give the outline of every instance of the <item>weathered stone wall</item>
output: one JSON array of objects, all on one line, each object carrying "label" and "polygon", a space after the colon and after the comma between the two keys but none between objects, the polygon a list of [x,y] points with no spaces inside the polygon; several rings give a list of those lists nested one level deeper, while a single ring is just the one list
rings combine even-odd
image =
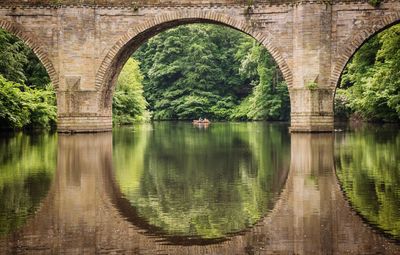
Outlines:
[{"label": "weathered stone wall", "polygon": [[331,82],[330,86],[335,87],[345,66],[351,57],[362,44],[373,35],[394,24],[400,22],[400,1],[396,0],[386,2],[379,7],[381,8],[374,8],[368,4],[337,4],[332,6],[332,20],[333,28],[331,37],[332,43],[332,67]]},{"label": "weathered stone wall", "polygon": [[[295,4],[307,2],[334,3],[368,3],[369,0],[303,0],[212,0],[163,0],[95,0],[3,0],[0,4],[7,5],[71,5],[110,6],[125,6],[129,7],[158,6],[175,6],[182,5],[186,6],[201,5],[217,5],[240,4],[246,5],[269,4],[276,4],[280,5],[285,4]],[[394,0],[382,0],[388,2]]]},{"label": "weathered stone wall", "polygon": [[127,58],[145,41],[161,31],[178,25],[192,23],[214,23],[229,26],[251,35],[268,49],[279,65],[289,86],[292,112],[292,131],[333,131],[333,100],[335,88],[345,64],[366,39],[387,26],[400,21],[400,1],[394,0],[383,1],[379,7],[373,7],[365,1],[319,1],[293,0],[237,1],[233,0],[205,1],[200,0],[184,1],[164,1],[58,0],[2,0],[0,4],[0,26],[22,38],[36,53],[44,64],[57,90],[58,101],[59,131],[102,131],[111,129],[111,102],[116,79]]}]

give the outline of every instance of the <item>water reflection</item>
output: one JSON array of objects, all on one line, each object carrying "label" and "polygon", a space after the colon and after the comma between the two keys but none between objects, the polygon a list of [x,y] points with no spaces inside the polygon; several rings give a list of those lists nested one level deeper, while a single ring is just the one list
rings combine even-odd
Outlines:
[{"label": "water reflection", "polygon": [[335,157],[337,175],[343,189],[352,205],[362,217],[378,229],[383,231],[392,238],[400,240],[400,135],[398,128],[388,127],[384,127],[374,128],[370,126],[367,128],[358,128],[357,132],[345,133],[337,136],[336,143],[337,143]]},{"label": "water reflection", "polygon": [[[286,180],[290,161],[288,132],[281,132],[278,125],[274,127],[263,124],[249,123],[235,124],[214,124],[207,130],[199,130],[190,124],[180,123],[157,123],[137,128],[134,133],[125,129],[114,133],[114,155],[116,183],[124,198],[131,204],[132,210],[124,210],[127,216],[134,214],[142,220],[132,218],[134,224],[140,224],[154,234],[167,236],[174,243],[190,242],[192,244],[196,241],[203,244],[217,241],[252,226],[271,210]],[[125,137],[132,136],[129,143]]]},{"label": "water reflection", "polygon": [[20,133],[18,134],[11,134],[0,138],[0,230],[0,236],[8,234],[24,225],[26,221],[37,209],[41,201],[47,193],[56,167],[56,140],[54,135],[25,135]]},{"label": "water reflection", "polygon": [[[114,154],[112,134],[58,136],[57,170],[47,195],[35,215],[31,216],[17,231],[0,239],[0,253],[9,254],[92,254],[96,253],[113,254],[117,253],[128,254],[400,254],[399,247],[371,229],[352,209],[341,191],[334,169],[334,137],[331,135],[291,134],[291,154],[290,169],[282,190],[271,211],[255,225],[239,235],[234,235],[223,241],[208,245],[180,245],[165,243],[165,238],[151,235],[139,226],[134,224],[123,212],[125,209],[115,202],[119,199],[115,188],[117,179],[125,177],[134,181],[127,180],[126,187],[134,187],[141,191],[142,180],[156,178],[154,172],[149,173],[150,178],[146,177],[145,169],[141,172],[133,171],[132,176],[128,176],[132,169],[127,169],[128,173],[118,173],[117,169],[120,160],[122,165],[137,163],[135,170],[147,165],[146,159],[159,159],[164,152],[160,151],[151,155],[137,153],[144,148],[150,148],[159,142],[150,137],[155,130],[145,130],[149,137],[139,138],[131,132],[121,131],[114,140]],[[253,152],[247,159],[257,162],[264,159],[256,154],[276,156],[271,148],[271,154],[265,153],[257,144],[261,137],[250,132],[244,141],[248,141],[245,147]],[[130,151],[118,150],[121,144],[134,142],[138,146]],[[248,171],[238,169],[235,174],[246,174],[257,180],[256,174],[250,175]],[[163,145],[163,149],[174,149],[169,143]],[[277,139],[287,134],[275,135],[269,139]],[[198,130],[193,132],[210,132],[212,127],[206,130]],[[161,182],[150,182],[159,185],[166,183],[160,178]],[[158,193],[151,193],[152,189],[147,189],[149,195]],[[120,190],[125,189],[122,180]],[[263,131],[266,138],[269,131]],[[266,139],[261,143],[269,143]],[[129,207],[134,208],[130,202]]]}]

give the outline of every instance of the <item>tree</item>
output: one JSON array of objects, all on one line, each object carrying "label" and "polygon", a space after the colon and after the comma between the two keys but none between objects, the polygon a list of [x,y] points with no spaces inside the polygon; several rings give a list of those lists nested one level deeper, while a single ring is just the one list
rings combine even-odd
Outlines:
[{"label": "tree", "polygon": [[358,116],[367,121],[400,121],[400,115],[400,25],[395,25],[372,38],[359,49],[346,67],[341,79],[340,88],[337,89],[337,95],[335,103],[337,115],[347,116],[354,115]]},{"label": "tree", "polygon": [[57,110],[55,104],[55,93],[51,86],[48,86],[44,89],[33,89],[25,85],[12,82],[7,80],[0,74],[0,127],[5,128],[43,128],[54,127],[56,122]]},{"label": "tree", "polygon": [[55,92],[50,84],[50,80],[45,69],[39,60],[30,48],[23,43],[20,39],[1,29],[0,30],[0,124],[0,128],[43,128],[54,127],[56,122],[56,103]]},{"label": "tree", "polygon": [[50,83],[50,79],[44,67],[31,49],[26,45],[17,37],[9,33],[4,30],[0,29],[0,73],[8,80],[18,83],[22,83],[32,87],[38,87],[43,88]]},{"label": "tree", "polygon": [[114,123],[119,124],[130,124],[136,121],[140,121],[145,120],[147,116],[146,111],[147,103],[143,95],[143,87],[142,83],[143,77],[140,71],[138,62],[134,59],[130,58],[125,65],[118,79],[116,89],[113,100],[113,117]]},{"label": "tree", "polygon": [[[233,119],[252,120],[288,120],[290,112],[289,96],[287,86],[277,65],[271,56],[264,47],[253,41],[253,45],[248,50],[246,55],[241,57],[242,61],[240,72],[246,80],[251,80],[251,84],[254,86],[252,92],[237,108],[231,116]],[[244,45],[244,47],[248,47],[248,45]],[[239,53],[246,52],[247,51],[242,51]]]},{"label": "tree", "polygon": [[[154,114],[154,119],[192,119],[200,117],[225,120],[230,119],[287,119],[288,106],[288,95],[286,86],[281,83],[282,79],[277,66],[270,55],[250,37],[242,33],[226,27],[201,24],[203,25],[187,25],[178,27],[159,34],[150,40],[136,52],[134,56],[141,61],[141,68],[144,74],[144,86],[145,96],[148,100],[150,109]],[[254,96],[245,100],[241,107],[237,106],[254,90]],[[259,83],[263,85],[254,88]],[[245,112],[239,116],[238,112]]]},{"label": "tree", "polygon": [[243,98],[243,84],[238,71],[240,63],[235,57],[239,42],[244,37],[241,33],[224,27],[212,25],[187,25],[166,31],[153,38],[136,52],[135,56],[140,60],[142,70],[145,75],[144,80],[145,95],[154,114],[154,119],[191,119],[201,117],[216,119],[228,119],[234,107]]}]

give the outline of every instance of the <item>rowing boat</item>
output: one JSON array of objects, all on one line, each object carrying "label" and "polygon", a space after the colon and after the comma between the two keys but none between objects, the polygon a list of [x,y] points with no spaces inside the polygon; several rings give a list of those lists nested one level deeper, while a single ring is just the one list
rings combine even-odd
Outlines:
[{"label": "rowing boat", "polygon": [[208,120],[193,120],[193,122],[191,123],[196,124],[200,124],[198,125],[203,124],[208,124],[212,123]]}]

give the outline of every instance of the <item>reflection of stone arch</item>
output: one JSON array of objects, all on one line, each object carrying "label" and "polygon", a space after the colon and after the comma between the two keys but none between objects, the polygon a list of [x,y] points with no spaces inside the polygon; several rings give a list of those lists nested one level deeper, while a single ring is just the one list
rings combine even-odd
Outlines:
[{"label": "reflection of stone arch", "polygon": [[342,196],[343,203],[346,208],[350,211],[352,211],[357,220],[363,223],[365,227],[370,231],[378,234],[382,236],[387,239],[388,243],[395,245],[400,245],[400,240],[397,239],[391,234],[372,221],[364,214],[359,210],[355,204],[351,199],[348,193],[345,189],[343,184],[338,175],[338,168],[335,161],[333,169],[333,172],[335,176],[335,180],[334,184],[337,191],[340,191],[340,195]]},{"label": "reflection of stone arch", "polygon": [[145,41],[159,32],[179,25],[193,23],[211,23],[224,25],[241,31],[251,36],[266,47],[279,66],[288,85],[291,86],[292,82],[292,74],[290,69],[283,57],[277,48],[273,36],[267,32],[261,32],[250,26],[246,22],[238,20],[228,15],[217,12],[195,11],[182,11],[159,15],[146,21],[128,30],[114,45],[103,60],[96,76],[96,89],[101,92],[102,102],[107,109],[111,104],[113,89],[117,77],[123,65],[132,53]]},{"label": "reflection of stone arch", "polygon": [[126,197],[121,191],[115,178],[114,169],[111,171],[104,171],[103,173],[108,185],[106,191],[111,202],[118,211],[124,218],[126,221],[142,230],[143,234],[150,238],[157,238],[163,241],[176,245],[185,245],[183,246],[192,245],[210,245],[222,243],[231,239],[235,240],[248,233],[257,226],[270,219],[274,213],[279,212],[283,203],[281,197],[282,195],[287,193],[286,183],[289,175],[289,169],[282,169],[281,174],[282,174],[281,178],[278,178],[279,183],[278,185],[279,195],[273,200],[274,206],[269,210],[252,225],[238,231],[227,233],[225,237],[213,238],[207,239],[195,236],[171,236],[162,228],[151,224],[145,217],[141,216],[136,208],[132,206],[128,199]]},{"label": "reflection of stone arch", "polygon": [[[341,193],[333,167],[333,135],[310,135],[304,134],[292,136],[292,153],[290,171],[278,200],[270,214],[252,228],[223,242],[206,245],[174,245],[156,236],[145,235],[140,227],[134,225],[120,212],[120,208],[114,203],[112,187],[112,133],[105,133],[100,135],[60,136],[58,152],[56,177],[47,197],[37,214],[18,232],[5,239],[0,236],[0,253],[8,254],[41,250],[48,253],[108,253],[115,251],[120,253],[167,254],[315,254],[359,254],[370,253],[399,254],[400,246],[395,245],[373,231],[353,212]],[[317,186],[312,180],[317,180]]]},{"label": "reflection of stone arch", "polygon": [[333,71],[331,78],[331,84],[330,84],[332,88],[336,88],[340,77],[345,67],[351,58],[356,52],[367,40],[383,30],[387,28],[400,21],[400,12],[389,15],[383,17],[378,21],[372,24],[365,29],[360,31],[352,36],[344,43],[344,47],[340,50],[338,56],[339,56]]},{"label": "reflection of stone arch", "polygon": [[48,74],[55,89],[57,89],[59,84],[58,76],[53,64],[49,58],[46,52],[40,44],[38,39],[34,35],[30,33],[25,31],[23,27],[17,24],[9,22],[4,20],[0,20],[0,27],[10,33],[20,38],[25,44],[31,48],[41,62],[45,68]]}]

